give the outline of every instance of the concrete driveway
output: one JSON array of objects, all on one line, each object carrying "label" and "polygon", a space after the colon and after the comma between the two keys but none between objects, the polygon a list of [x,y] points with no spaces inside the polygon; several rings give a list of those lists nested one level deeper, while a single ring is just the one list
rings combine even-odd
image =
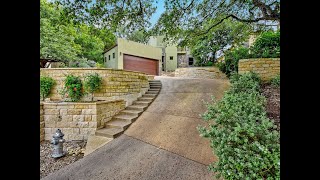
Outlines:
[{"label": "concrete driveway", "polygon": [[224,80],[194,79],[171,77],[156,77],[155,79],[161,80],[162,84],[162,90],[156,99],[140,117],[126,130],[124,134],[92,153],[80,160],[63,168],[56,172],[42,179],[70,179],[78,180],[85,179],[108,179],[121,180],[125,179],[150,180],[160,180],[175,179],[190,180],[198,179],[202,180],[212,179],[213,174],[207,170],[207,165],[216,160],[209,145],[209,140],[200,137],[196,127],[200,124],[204,124],[199,115],[205,112],[206,108],[202,101],[209,101],[211,95],[221,98],[224,92],[230,84]]}]

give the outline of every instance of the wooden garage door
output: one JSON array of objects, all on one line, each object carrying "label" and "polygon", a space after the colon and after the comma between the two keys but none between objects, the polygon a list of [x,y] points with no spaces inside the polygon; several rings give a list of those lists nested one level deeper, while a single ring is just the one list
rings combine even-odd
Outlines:
[{"label": "wooden garage door", "polygon": [[143,72],[150,75],[158,75],[158,65],[159,61],[157,60],[150,59],[141,57],[133,56],[124,54],[124,69],[127,70],[138,71]]}]

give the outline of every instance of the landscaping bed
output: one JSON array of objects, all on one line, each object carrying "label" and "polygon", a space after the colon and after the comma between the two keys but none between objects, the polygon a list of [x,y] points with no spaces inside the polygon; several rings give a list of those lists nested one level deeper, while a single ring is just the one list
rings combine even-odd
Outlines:
[{"label": "landscaping bed", "polygon": [[280,87],[273,87],[273,86],[269,84],[265,84],[261,86],[261,88],[262,94],[266,97],[267,101],[266,109],[267,113],[267,115],[270,119],[274,121],[275,125],[277,125],[277,130],[280,131]]},{"label": "landscaping bed", "polygon": [[53,172],[57,171],[65,166],[66,166],[82,158],[83,158],[85,149],[86,141],[71,141],[63,143],[64,151],[67,151],[67,155],[63,157],[56,159],[55,159],[51,157],[52,151],[52,146],[49,141],[44,141],[40,143],[40,178],[42,178]]},{"label": "landscaping bed", "polygon": [[[264,85],[261,86],[261,80],[257,73],[248,72],[250,73],[239,74],[235,73],[231,74],[230,79],[231,86],[229,90],[225,92],[223,98],[217,102],[214,98],[212,102],[207,104],[207,110],[202,116],[203,120],[209,122],[211,126],[197,126],[201,136],[210,139],[210,144],[215,154],[220,160],[209,165],[209,170],[216,172],[216,178],[233,179],[280,179],[280,133],[273,129],[279,129],[274,121],[279,122],[279,96],[280,92],[270,86]],[[280,76],[271,80],[270,84],[275,87],[279,87],[280,83]],[[268,118],[272,115],[273,118]]]}]

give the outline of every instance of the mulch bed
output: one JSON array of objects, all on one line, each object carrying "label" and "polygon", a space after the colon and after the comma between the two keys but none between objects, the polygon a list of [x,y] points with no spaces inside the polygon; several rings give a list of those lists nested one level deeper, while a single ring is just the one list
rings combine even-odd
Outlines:
[{"label": "mulch bed", "polygon": [[280,133],[280,87],[274,87],[269,84],[265,84],[261,86],[262,94],[266,97],[267,101],[266,109],[267,113],[267,115],[270,119],[274,121],[274,122],[277,127],[277,129]]},{"label": "mulch bed", "polygon": [[64,151],[67,151],[67,155],[63,157],[56,159],[55,159],[51,157],[52,151],[52,146],[49,141],[44,141],[40,143],[40,178],[42,178],[48,175],[49,174],[54,172],[64,167],[65,166],[70,164],[80,159],[84,156],[84,150],[86,143],[86,141],[71,141],[63,143]]}]

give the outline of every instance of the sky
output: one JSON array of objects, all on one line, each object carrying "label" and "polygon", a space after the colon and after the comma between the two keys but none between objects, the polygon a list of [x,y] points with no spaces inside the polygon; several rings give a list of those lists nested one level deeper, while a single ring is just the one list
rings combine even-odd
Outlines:
[{"label": "sky", "polygon": [[159,2],[155,3],[157,2],[152,3],[157,6],[157,8],[155,12],[152,16],[150,20],[150,21],[152,24],[152,26],[155,24],[160,17],[161,14],[165,11],[164,4],[164,0],[155,0]]}]

